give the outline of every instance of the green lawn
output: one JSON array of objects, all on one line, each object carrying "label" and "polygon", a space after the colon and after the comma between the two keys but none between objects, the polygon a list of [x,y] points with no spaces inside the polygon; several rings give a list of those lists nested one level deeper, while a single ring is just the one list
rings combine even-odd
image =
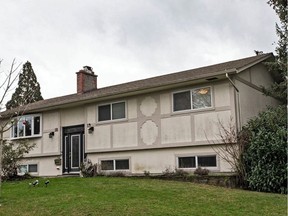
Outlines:
[{"label": "green lawn", "polygon": [[30,215],[75,215],[79,216],[84,215],[150,215],[174,215],[186,216],[205,215],[259,215],[263,216],[270,215],[286,215],[287,199],[285,195],[262,193],[195,184],[187,182],[180,182],[149,179],[101,177],[91,178],[51,178],[47,188],[44,184],[44,179],[39,179],[40,183],[39,186],[31,187],[28,180],[2,183],[0,215]]}]

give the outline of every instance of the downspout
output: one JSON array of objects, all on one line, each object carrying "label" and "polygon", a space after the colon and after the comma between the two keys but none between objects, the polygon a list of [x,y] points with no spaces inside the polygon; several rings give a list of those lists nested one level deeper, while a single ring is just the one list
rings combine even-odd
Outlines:
[{"label": "downspout", "polygon": [[233,82],[229,76],[227,72],[225,75],[226,75],[226,79],[227,77],[228,79],[233,86],[235,90],[239,93],[239,90]]},{"label": "downspout", "polygon": [[236,129],[237,135],[238,133],[241,129],[242,127],[241,122],[241,118],[240,101],[240,95],[239,90],[236,86],[235,84],[229,76],[229,75],[227,72],[225,75],[226,77],[232,85],[234,87],[235,91],[234,90],[235,100],[235,104],[236,120],[236,125],[237,125]]}]

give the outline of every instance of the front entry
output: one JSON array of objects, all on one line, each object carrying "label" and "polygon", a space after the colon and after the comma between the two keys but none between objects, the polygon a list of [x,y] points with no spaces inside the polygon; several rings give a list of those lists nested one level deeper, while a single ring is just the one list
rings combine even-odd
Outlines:
[{"label": "front entry", "polygon": [[63,130],[63,152],[62,150],[63,158],[63,173],[69,174],[70,173],[75,173],[79,172],[81,162],[83,162],[84,156],[84,125],[77,125],[79,126],[64,127]]}]

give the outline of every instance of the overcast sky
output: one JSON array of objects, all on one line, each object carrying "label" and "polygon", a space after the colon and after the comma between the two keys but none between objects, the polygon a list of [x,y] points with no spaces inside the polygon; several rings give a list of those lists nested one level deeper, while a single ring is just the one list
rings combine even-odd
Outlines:
[{"label": "overcast sky", "polygon": [[[279,21],[273,9],[267,4],[267,0],[45,0],[9,0],[1,2],[0,11],[0,59],[4,60],[0,70],[7,71],[14,57],[19,64],[30,61],[41,87],[42,95],[44,99],[76,93],[76,73],[85,65],[92,66],[98,77],[98,86],[102,87],[150,77],[218,63],[254,55],[254,50],[260,50],[266,52],[274,52],[275,48],[274,42],[278,40],[275,31],[275,23]],[[4,78],[1,74],[0,81]]]}]

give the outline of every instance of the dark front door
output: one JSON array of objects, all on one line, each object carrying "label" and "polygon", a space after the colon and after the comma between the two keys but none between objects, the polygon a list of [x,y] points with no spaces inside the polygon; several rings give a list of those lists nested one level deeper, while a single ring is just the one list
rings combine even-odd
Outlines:
[{"label": "dark front door", "polygon": [[83,162],[84,156],[84,125],[77,125],[79,126],[64,127],[63,130],[63,173],[68,173],[79,172],[81,162]]}]

